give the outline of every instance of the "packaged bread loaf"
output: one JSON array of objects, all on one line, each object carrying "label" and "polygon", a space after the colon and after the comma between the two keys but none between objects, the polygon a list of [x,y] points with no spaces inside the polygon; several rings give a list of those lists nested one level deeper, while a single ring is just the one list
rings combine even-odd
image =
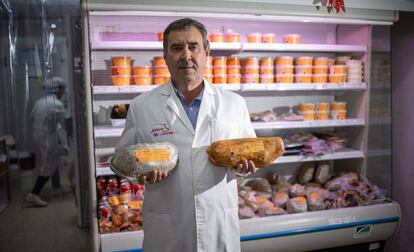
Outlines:
[{"label": "packaged bread loaf", "polygon": [[161,143],[142,143],[123,148],[116,152],[111,159],[110,164],[111,170],[118,175],[133,180],[138,176],[148,174],[152,171],[157,170],[163,171],[169,173],[176,165],[178,157],[178,150],[176,146],[167,142]]},{"label": "packaged bread loaf", "polygon": [[214,165],[229,167],[235,167],[243,160],[250,160],[254,162],[255,166],[259,168],[264,167],[270,164],[283,154],[284,148],[283,140],[279,137],[267,137],[263,138],[246,138],[216,141],[210,145],[207,151],[210,160]]}]

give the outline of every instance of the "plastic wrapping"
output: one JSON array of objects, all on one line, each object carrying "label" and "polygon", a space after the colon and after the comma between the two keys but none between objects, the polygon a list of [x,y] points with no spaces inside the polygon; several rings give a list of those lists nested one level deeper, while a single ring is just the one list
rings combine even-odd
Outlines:
[{"label": "plastic wrapping", "polygon": [[120,176],[128,178],[131,181],[135,181],[137,175],[145,175],[155,170],[160,170],[169,173],[175,168],[178,157],[178,148],[174,145],[165,141],[164,143],[146,143],[138,144],[123,148],[116,152],[110,161],[110,166],[113,172]]}]

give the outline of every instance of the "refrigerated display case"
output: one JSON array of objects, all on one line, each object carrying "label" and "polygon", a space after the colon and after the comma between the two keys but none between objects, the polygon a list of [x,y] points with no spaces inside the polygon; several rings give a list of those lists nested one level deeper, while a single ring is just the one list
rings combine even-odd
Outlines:
[{"label": "refrigerated display case", "polygon": [[[346,118],[336,119],[288,121],[278,120],[267,122],[252,122],[258,136],[280,135],[290,140],[291,135],[317,133],[339,136],[346,140],[346,147],[316,155],[292,155],[280,157],[274,164],[257,172],[250,178],[271,178],[274,172],[288,178],[294,178],[304,163],[317,163],[324,162],[329,165],[331,173],[339,174],[349,172],[376,177],[374,181],[387,189],[387,196],[390,196],[390,184],[386,181],[391,173],[391,166],[381,161],[381,176],[376,171],[376,163],[366,162],[372,154],[383,155],[384,150],[372,151],[369,144],[379,145],[370,141],[370,129],[375,125],[389,122],[390,115],[382,121],[374,121],[372,116],[375,111],[370,100],[373,94],[371,71],[373,61],[372,36],[376,26],[392,25],[391,21],[343,19],[315,19],[299,16],[289,19],[270,15],[264,16],[230,13],[225,14],[209,13],[152,11],[95,11],[89,8],[84,17],[85,31],[86,78],[91,86],[86,98],[90,100],[91,129],[93,133],[90,142],[95,162],[90,168],[91,178],[114,176],[107,163],[123,130],[124,120],[111,118],[111,112],[116,105],[127,104],[133,97],[157,87],[156,85],[133,85],[133,79],[128,80],[132,85],[118,86],[112,84],[111,57],[131,57],[133,66],[151,66],[154,56],[162,56],[162,42],[158,41],[157,33],[162,32],[171,21],[183,17],[192,17],[202,22],[210,33],[239,33],[241,42],[211,42],[211,56],[268,57],[325,57],[329,58],[346,57],[356,60],[362,64],[362,78],[356,82],[325,82],[255,83],[213,84],[241,95],[245,98],[250,114],[269,110],[288,113],[296,112],[300,103],[323,103],[346,102]],[[240,220],[241,244],[243,251],[295,251],[314,250],[365,243],[369,244],[371,250],[380,251],[384,242],[395,233],[401,220],[399,204],[390,200],[386,200],[379,204]],[[142,230],[125,232],[100,234],[98,225],[97,193],[92,191],[92,228],[98,249],[102,251],[141,251],[143,235]],[[271,33],[275,35],[275,43],[247,43],[247,35],[252,33]],[[300,44],[282,43],[283,35],[300,34]],[[90,185],[96,189],[96,180],[91,180]]]}]

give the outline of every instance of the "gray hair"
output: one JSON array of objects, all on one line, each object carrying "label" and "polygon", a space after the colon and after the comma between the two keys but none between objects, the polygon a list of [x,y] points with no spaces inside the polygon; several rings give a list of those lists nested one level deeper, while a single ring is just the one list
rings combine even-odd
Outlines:
[{"label": "gray hair", "polygon": [[66,83],[62,78],[58,77],[53,77],[48,79],[44,82],[43,88],[47,91],[45,92],[52,93],[56,92],[60,89],[62,89],[66,88],[67,84]]},{"label": "gray hair", "polygon": [[184,18],[175,21],[169,24],[163,33],[163,48],[164,52],[167,52],[168,46],[168,36],[171,31],[181,31],[186,30],[192,27],[194,27],[200,32],[202,36],[204,49],[206,49],[210,47],[208,39],[207,30],[203,24],[193,19],[189,18]]}]

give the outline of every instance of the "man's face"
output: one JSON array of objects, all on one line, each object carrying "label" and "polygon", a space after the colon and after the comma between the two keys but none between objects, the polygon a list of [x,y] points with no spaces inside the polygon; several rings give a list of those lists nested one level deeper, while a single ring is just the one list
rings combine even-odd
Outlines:
[{"label": "man's face", "polygon": [[208,54],[209,56],[210,48],[204,48],[201,34],[194,26],[181,31],[171,31],[168,36],[168,44],[167,50],[164,50],[164,57],[170,71],[172,80],[178,83],[201,83],[204,75],[205,67]]}]

